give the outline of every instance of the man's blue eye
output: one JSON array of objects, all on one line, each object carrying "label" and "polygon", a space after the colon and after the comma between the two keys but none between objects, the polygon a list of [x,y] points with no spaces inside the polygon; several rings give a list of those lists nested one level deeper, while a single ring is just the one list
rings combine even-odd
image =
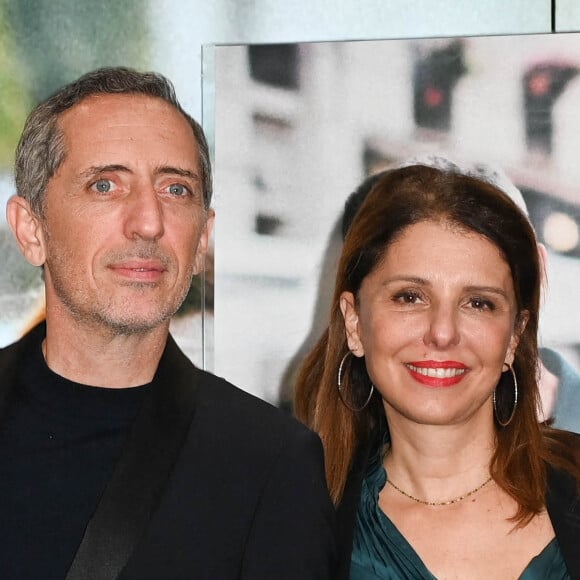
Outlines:
[{"label": "man's blue eye", "polygon": [[101,179],[102,180],[98,180],[95,184],[95,188],[98,192],[103,193],[108,193],[111,189],[111,183],[109,180]]},{"label": "man's blue eye", "polygon": [[188,191],[186,187],[180,184],[173,184],[169,186],[169,192],[173,195],[181,196],[185,195],[189,192]]}]

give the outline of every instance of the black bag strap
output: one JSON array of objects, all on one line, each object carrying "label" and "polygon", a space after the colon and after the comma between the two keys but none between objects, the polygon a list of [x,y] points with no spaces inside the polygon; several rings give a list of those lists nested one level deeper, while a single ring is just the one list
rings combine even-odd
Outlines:
[{"label": "black bag strap", "polygon": [[169,341],[150,391],[144,400],[112,476],[87,527],[83,538],[65,580],[113,580],[117,578],[125,566],[159,502],[165,485],[181,449],[192,421],[196,403],[200,375],[169,337]]}]

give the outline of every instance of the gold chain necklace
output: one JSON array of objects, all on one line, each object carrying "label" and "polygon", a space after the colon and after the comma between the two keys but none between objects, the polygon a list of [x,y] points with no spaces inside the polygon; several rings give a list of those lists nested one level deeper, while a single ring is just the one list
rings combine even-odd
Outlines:
[{"label": "gold chain necklace", "polygon": [[428,501],[417,498],[399,488],[394,482],[387,478],[387,483],[391,485],[394,489],[404,496],[418,503],[431,506],[444,506],[453,504],[459,502],[476,493],[489,483],[492,479],[491,475],[482,483],[470,491],[456,498],[446,501]]}]

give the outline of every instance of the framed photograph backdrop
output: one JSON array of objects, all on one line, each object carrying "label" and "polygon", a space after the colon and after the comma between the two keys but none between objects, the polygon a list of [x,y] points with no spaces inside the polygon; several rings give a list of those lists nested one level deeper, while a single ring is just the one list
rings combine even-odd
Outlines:
[{"label": "framed photograph backdrop", "polygon": [[300,360],[325,327],[340,243],[340,223],[345,199],[367,175],[414,157],[441,155],[467,164],[482,163],[501,169],[521,191],[539,239],[548,250],[548,280],[541,317],[541,344],[559,350],[576,368],[580,368],[580,310],[576,303],[580,274],[580,34],[450,38],[215,47],[212,58],[215,68],[214,136],[215,140],[215,270],[214,371],[267,400],[286,406],[292,398],[293,376]]}]

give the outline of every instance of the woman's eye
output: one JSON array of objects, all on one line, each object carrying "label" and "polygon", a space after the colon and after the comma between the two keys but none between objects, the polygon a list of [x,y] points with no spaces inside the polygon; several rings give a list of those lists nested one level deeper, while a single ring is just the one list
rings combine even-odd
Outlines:
[{"label": "woman's eye", "polygon": [[181,184],[175,183],[177,184],[172,184],[168,186],[167,190],[171,195],[178,196],[184,196],[189,194],[189,189],[183,185]]},{"label": "woman's eye", "polygon": [[114,188],[113,184],[110,180],[106,179],[98,179],[92,186],[93,189],[100,193],[107,193],[111,192]]},{"label": "woman's eye", "polygon": [[494,304],[490,301],[485,299],[477,298],[472,298],[470,301],[470,305],[474,308],[478,310],[494,310],[495,308]]},{"label": "woman's eye", "polygon": [[420,301],[420,297],[418,293],[414,292],[406,291],[404,292],[400,292],[394,295],[394,301],[402,304],[414,304]]}]

